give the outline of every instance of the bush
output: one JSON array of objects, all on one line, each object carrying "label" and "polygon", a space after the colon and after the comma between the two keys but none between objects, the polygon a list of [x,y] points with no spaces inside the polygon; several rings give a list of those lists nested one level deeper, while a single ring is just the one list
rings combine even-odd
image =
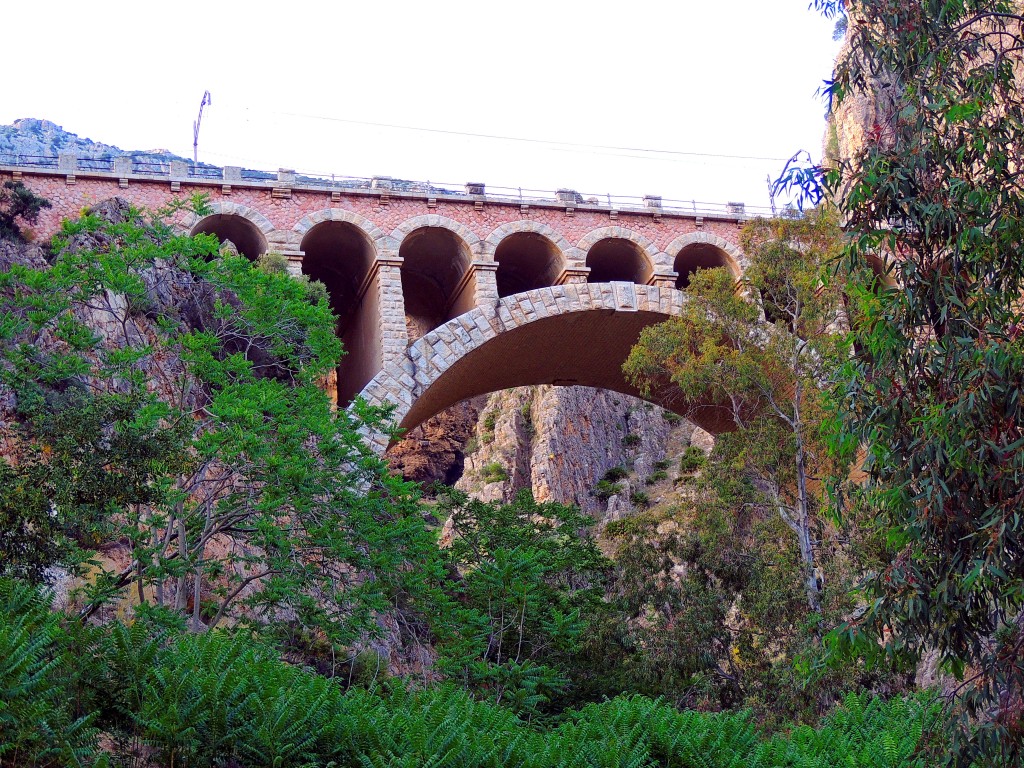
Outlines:
[{"label": "bush", "polygon": [[623,441],[623,445],[627,447],[635,447],[640,445],[642,441],[640,436],[634,433],[629,433],[625,435]]},{"label": "bush", "polygon": [[36,195],[20,181],[13,181],[7,180],[0,188],[0,240],[24,240],[24,235],[15,220],[19,219],[28,224],[36,222],[41,211],[52,207],[49,201]]},{"label": "bush", "polygon": [[510,478],[506,469],[499,461],[493,461],[483,466],[480,471],[480,477],[486,483],[502,482]]},{"label": "bush", "polygon": [[633,491],[630,496],[630,500],[633,505],[640,508],[647,508],[650,504],[650,499],[647,493],[642,491]]},{"label": "bush", "polygon": [[602,479],[612,483],[626,478],[628,474],[627,470],[621,466],[609,468],[604,474]]},{"label": "bush", "polygon": [[667,471],[660,469],[652,473],[645,481],[647,485],[653,485],[660,481],[665,480],[668,476]]},{"label": "bush", "polygon": [[680,472],[685,475],[692,474],[706,465],[707,457],[701,449],[694,446],[688,446],[686,450],[680,459]]},{"label": "bush", "polygon": [[621,493],[622,487],[620,483],[611,482],[606,479],[602,479],[597,484],[591,494],[603,501],[607,501],[610,497]]}]

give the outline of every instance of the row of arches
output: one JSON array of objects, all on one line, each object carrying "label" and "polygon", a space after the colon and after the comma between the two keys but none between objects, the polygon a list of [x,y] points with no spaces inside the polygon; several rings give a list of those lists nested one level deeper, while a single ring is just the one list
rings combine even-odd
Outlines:
[{"label": "row of arches", "polygon": [[[381,368],[383,314],[375,267],[379,259],[398,256],[407,338],[410,343],[442,324],[473,309],[477,304],[479,267],[493,271],[498,298],[556,285],[573,272],[575,281],[597,283],[620,281],[644,284],[655,282],[685,290],[696,269],[724,267],[741,277],[741,256],[734,246],[707,235],[682,236],[662,254],[635,232],[613,226],[589,233],[574,247],[547,226],[533,221],[502,225],[483,242],[464,226],[435,216],[415,217],[387,235],[358,216],[340,210],[304,220],[298,248],[302,253],[302,272],[325,285],[347,355],[338,373],[338,399],[346,402]],[[254,260],[268,250],[269,221],[237,213],[219,212],[192,223],[191,232],[213,234],[223,241],[230,240],[242,255]]]}]

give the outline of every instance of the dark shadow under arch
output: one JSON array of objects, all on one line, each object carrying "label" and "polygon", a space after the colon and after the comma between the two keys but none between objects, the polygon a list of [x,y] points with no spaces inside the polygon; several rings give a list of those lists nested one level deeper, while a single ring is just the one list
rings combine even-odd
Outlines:
[{"label": "dark shadow under arch", "polygon": [[190,234],[214,234],[222,244],[229,240],[237,249],[240,254],[253,261],[267,251],[267,240],[256,225],[242,216],[234,214],[213,214],[202,219],[192,227]]},{"label": "dark shadow under arch", "polygon": [[558,247],[548,237],[532,232],[516,232],[504,237],[495,249],[495,259],[498,263],[496,278],[499,298],[530,290],[554,285],[564,268],[564,258]]},{"label": "dark shadow under arch", "polygon": [[303,271],[310,279],[322,282],[326,287],[332,309],[338,317],[337,331],[346,352],[338,369],[337,400],[346,405],[381,367],[381,348],[379,303],[375,284],[367,281],[376,257],[374,246],[362,230],[346,222],[326,221],[312,227],[302,239]]},{"label": "dark shadow under arch", "polygon": [[694,273],[699,269],[727,268],[735,275],[732,260],[724,250],[714,245],[707,243],[692,243],[683,247],[674,259],[673,270],[679,274],[676,280],[676,288],[682,290],[687,288]]},{"label": "dark shadow under arch", "polygon": [[399,252],[403,262],[401,268],[402,286],[410,341],[421,336],[452,318],[472,308],[474,301],[474,285],[467,278],[472,258],[469,246],[456,234],[447,228],[427,226],[414,230],[403,239]]},{"label": "dark shadow under arch", "polygon": [[616,281],[622,281],[643,284],[647,283],[653,273],[653,266],[640,246],[628,239],[612,237],[597,241],[589,250],[586,259],[586,264],[591,270],[588,276],[588,283],[602,283]]}]

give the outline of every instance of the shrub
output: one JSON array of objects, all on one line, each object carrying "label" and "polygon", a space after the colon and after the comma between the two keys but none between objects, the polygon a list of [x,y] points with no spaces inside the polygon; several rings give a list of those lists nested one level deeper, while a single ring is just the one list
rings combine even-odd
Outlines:
[{"label": "shrub", "polygon": [[641,444],[641,440],[640,436],[634,433],[629,433],[624,436],[623,442],[624,446],[629,447],[635,447]]},{"label": "shrub", "polygon": [[16,222],[17,218],[26,223],[35,223],[41,210],[53,207],[49,201],[36,195],[20,181],[13,181],[9,180],[0,185],[0,239],[17,240],[25,239]]},{"label": "shrub", "polygon": [[628,474],[627,470],[621,466],[609,468],[604,474],[602,479],[611,483],[621,480],[626,478]]},{"label": "shrub", "polygon": [[665,480],[668,476],[667,472],[661,469],[657,471],[652,473],[645,481],[647,485],[653,485],[660,481]]},{"label": "shrub", "polygon": [[603,501],[607,501],[610,497],[621,493],[622,489],[621,484],[604,479],[602,479],[597,484],[591,494]]},{"label": "shrub", "polygon": [[684,474],[691,474],[702,468],[707,463],[707,457],[701,449],[694,446],[688,446],[686,450],[680,459],[680,472]]},{"label": "shrub", "polygon": [[634,506],[644,508],[650,506],[650,499],[647,493],[642,491],[633,491],[630,496],[630,501]]},{"label": "shrub", "polygon": [[486,483],[501,482],[507,480],[509,476],[505,467],[499,461],[493,461],[483,466],[480,471],[480,477]]}]

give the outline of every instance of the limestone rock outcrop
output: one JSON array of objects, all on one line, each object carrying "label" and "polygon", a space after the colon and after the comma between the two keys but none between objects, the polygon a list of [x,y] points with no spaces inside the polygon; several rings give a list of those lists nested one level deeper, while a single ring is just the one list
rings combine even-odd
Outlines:
[{"label": "limestone rock outcrop", "polygon": [[[709,451],[714,439],[694,425],[642,400],[612,392],[584,387],[537,386],[512,389],[461,404],[434,417],[389,451],[391,465],[409,479],[441,479],[485,501],[509,501],[520,489],[529,488],[538,500],[571,503],[603,522],[626,516],[648,501],[648,481],[692,442]],[[594,493],[610,470],[618,479],[604,487],[605,493]]]}]

